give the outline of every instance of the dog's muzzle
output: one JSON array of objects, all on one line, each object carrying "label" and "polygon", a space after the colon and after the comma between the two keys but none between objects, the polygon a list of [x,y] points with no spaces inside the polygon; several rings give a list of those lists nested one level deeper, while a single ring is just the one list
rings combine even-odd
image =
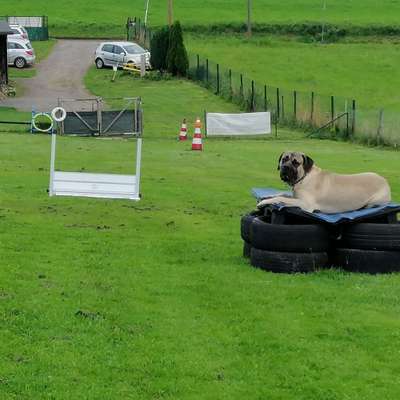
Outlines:
[{"label": "dog's muzzle", "polygon": [[280,176],[281,178],[285,183],[292,184],[297,181],[297,170],[292,167],[286,166],[282,166],[280,170]]}]

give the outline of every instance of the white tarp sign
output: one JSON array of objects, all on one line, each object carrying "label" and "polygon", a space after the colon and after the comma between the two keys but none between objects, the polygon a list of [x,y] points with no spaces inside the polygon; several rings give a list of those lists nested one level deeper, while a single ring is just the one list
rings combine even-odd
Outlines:
[{"label": "white tarp sign", "polygon": [[254,112],[252,113],[224,114],[218,113],[206,113],[206,122],[207,136],[233,136],[250,135],[271,134],[271,119],[270,112]]}]

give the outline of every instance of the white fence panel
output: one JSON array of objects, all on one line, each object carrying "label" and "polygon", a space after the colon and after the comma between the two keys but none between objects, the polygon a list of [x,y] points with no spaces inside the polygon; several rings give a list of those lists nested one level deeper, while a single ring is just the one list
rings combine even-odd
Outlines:
[{"label": "white fence panel", "polygon": [[269,134],[271,133],[271,117],[270,112],[256,112],[252,113],[225,114],[217,113],[206,113],[206,124],[207,136],[237,136]]}]

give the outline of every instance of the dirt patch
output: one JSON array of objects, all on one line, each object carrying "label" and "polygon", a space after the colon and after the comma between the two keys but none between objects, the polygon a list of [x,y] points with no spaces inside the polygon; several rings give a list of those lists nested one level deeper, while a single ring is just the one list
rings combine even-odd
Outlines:
[{"label": "dirt patch", "polygon": [[32,111],[32,107],[37,111],[50,111],[56,106],[59,98],[84,98],[93,97],[84,86],[83,79],[87,70],[94,62],[93,56],[96,48],[100,42],[97,40],[59,40],[50,55],[37,66],[37,73],[35,77],[27,79],[19,79],[18,83],[22,88],[23,92],[23,96],[18,98],[9,98],[1,102],[0,106],[14,107],[21,111]]}]

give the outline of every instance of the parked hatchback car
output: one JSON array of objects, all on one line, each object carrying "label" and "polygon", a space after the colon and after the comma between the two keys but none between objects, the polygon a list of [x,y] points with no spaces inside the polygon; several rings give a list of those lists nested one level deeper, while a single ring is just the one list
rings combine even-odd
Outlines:
[{"label": "parked hatchback car", "polygon": [[30,42],[25,40],[13,39],[8,38],[7,43],[7,57],[8,65],[13,65],[18,68],[24,68],[25,66],[34,64],[35,60],[35,53],[32,47]]},{"label": "parked hatchback car", "polygon": [[145,53],[146,61],[146,68],[150,69],[150,53],[134,42],[108,42],[104,43],[101,43],[97,48],[95,52],[95,63],[97,68],[100,69],[106,66],[119,66],[125,63],[132,63],[139,66],[141,61],[141,55]]},{"label": "parked hatchback car", "polygon": [[25,40],[29,41],[29,38],[27,30],[22,26],[20,25],[14,24],[10,24],[11,32],[12,30],[13,34],[8,35],[9,40],[10,39],[16,39]]}]

